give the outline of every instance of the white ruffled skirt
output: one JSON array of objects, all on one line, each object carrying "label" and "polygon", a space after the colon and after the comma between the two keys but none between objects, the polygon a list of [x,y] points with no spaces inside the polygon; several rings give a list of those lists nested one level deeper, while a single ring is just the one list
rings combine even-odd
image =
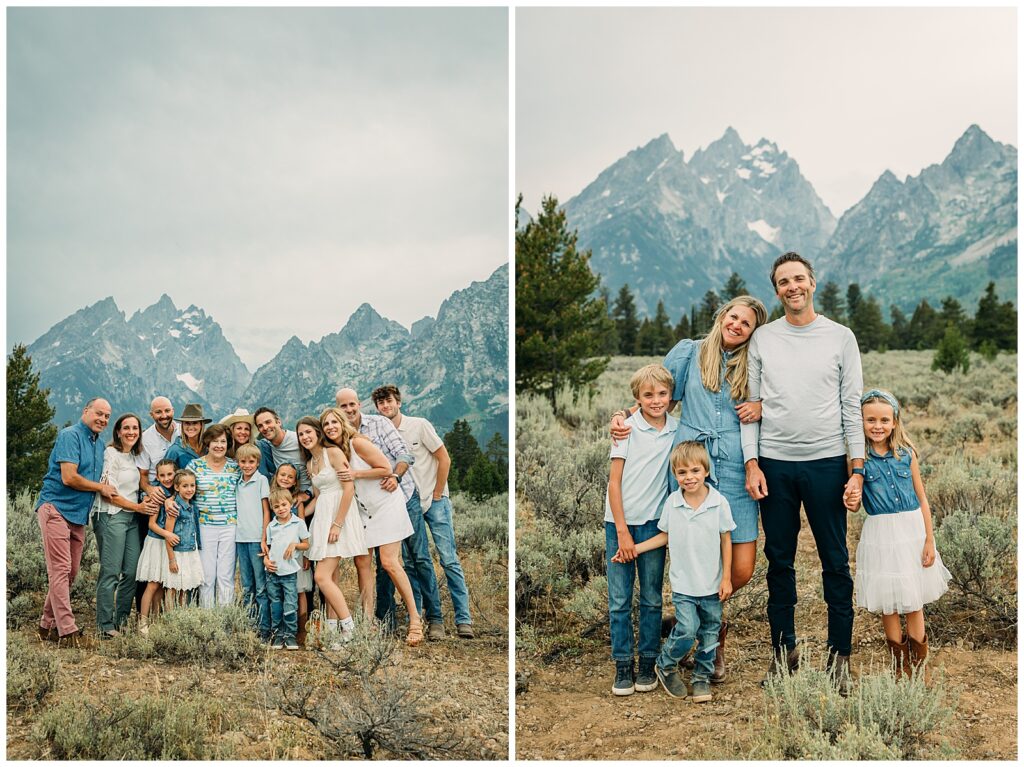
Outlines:
[{"label": "white ruffled skirt", "polygon": [[163,538],[154,538],[147,535],[138,561],[137,568],[136,580],[144,582],[163,582],[163,574],[167,564],[167,558],[165,542]]},{"label": "white ruffled skirt", "polygon": [[943,564],[937,550],[934,563],[926,568],[922,565],[921,558],[925,540],[924,522],[919,508],[912,511],[868,516],[864,523],[856,554],[856,571],[855,584],[857,605],[873,613],[886,614],[904,614],[921,610],[923,605],[935,601],[947,591],[951,575]]}]

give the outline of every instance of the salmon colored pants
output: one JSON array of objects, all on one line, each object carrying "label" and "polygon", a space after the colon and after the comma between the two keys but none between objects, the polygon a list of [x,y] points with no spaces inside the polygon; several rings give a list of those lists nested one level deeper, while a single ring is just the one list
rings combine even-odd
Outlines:
[{"label": "salmon colored pants", "polygon": [[40,625],[45,630],[56,626],[59,635],[66,636],[78,630],[71,604],[70,591],[80,567],[85,537],[85,525],[78,525],[68,522],[51,503],[45,503],[38,508],[37,515],[42,534],[44,553],[49,585]]}]

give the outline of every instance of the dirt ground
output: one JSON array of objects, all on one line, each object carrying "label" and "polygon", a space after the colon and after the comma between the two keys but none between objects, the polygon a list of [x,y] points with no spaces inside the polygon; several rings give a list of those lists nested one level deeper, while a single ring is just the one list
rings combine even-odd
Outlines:
[{"label": "dirt ground", "polygon": [[[699,705],[671,698],[661,689],[617,698],[610,693],[615,669],[610,660],[607,629],[603,627],[593,637],[564,643],[565,651],[551,650],[542,657],[517,660],[516,755],[518,759],[747,759],[764,723],[765,705],[760,685],[771,655],[763,607],[736,614],[726,609],[731,628],[727,640],[728,679],[712,688],[713,701]],[[969,642],[937,644],[932,640],[932,668],[945,668],[946,686],[960,696],[953,720],[940,735],[955,747],[959,759],[1017,760],[1017,658],[1015,652],[974,646]],[[825,654],[826,616],[813,544],[805,522],[798,557],[798,583],[797,632],[816,659]],[[879,670],[889,659],[879,619],[859,609],[855,616],[853,672]],[[759,561],[764,561],[759,542]]]},{"label": "dirt ground", "polygon": [[[59,650],[37,638],[33,626],[8,632],[8,642],[30,642],[42,652],[54,654],[62,662],[56,690],[45,699],[45,708],[66,700],[111,700],[148,693],[171,694],[176,690],[198,689],[227,703],[233,712],[231,729],[219,736],[234,759],[283,759],[308,760],[328,758],[322,738],[309,722],[285,716],[266,701],[265,676],[286,667],[299,667],[310,661],[312,652],[270,652],[252,668],[238,671],[206,670],[166,663],[110,657],[94,650]],[[441,590],[449,638],[410,649],[401,644],[395,653],[392,671],[399,670],[421,697],[431,723],[444,723],[463,737],[462,758],[495,760],[507,758],[509,751],[507,606],[504,588],[473,589],[484,575],[478,563],[462,558],[472,597],[476,638],[472,640],[457,639],[451,620],[451,603],[446,590]],[[48,759],[48,754],[30,736],[39,711],[29,714],[8,712],[7,760]],[[354,583],[342,582],[346,594],[355,595]],[[84,614],[84,624],[91,627],[92,615]]]}]

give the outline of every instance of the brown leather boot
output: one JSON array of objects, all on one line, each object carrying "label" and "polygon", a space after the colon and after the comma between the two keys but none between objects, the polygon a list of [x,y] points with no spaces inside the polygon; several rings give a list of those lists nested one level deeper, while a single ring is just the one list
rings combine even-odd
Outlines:
[{"label": "brown leather boot", "polygon": [[772,677],[779,676],[784,672],[791,675],[800,667],[802,647],[798,642],[791,650],[785,651],[785,657],[783,658],[783,650],[780,649],[777,654],[773,653],[771,663],[768,671],[761,683],[762,688],[766,686]]},{"label": "brown leather boot", "polygon": [[724,657],[724,648],[728,627],[728,623],[723,620],[720,629],[714,664],[714,671],[710,678],[711,684],[719,684],[725,681],[726,677],[726,667]]},{"label": "brown leather boot", "polygon": [[[927,636],[925,636],[920,643],[911,637],[908,637],[909,649],[909,660],[911,668],[914,673],[923,673],[926,685],[930,681],[928,668],[925,662],[928,656],[928,645]],[[920,669],[923,665],[923,670]]]},{"label": "brown leather boot", "polygon": [[901,675],[907,677],[911,676],[911,661],[909,651],[909,642],[908,638],[905,634],[900,642],[895,641],[887,638],[886,641],[890,652],[895,673],[897,676]]},{"label": "brown leather boot", "polygon": [[829,653],[826,664],[826,669],[833,681],[839,693],[843,697],[848,697],[851,693],[853,688],[852,681],[852,675],[850,667],[850,656],[840,654],[831,648],[829,648]]},{"label": "brown leather boot", "polygon": [[307,634],[306,625],[308,621],[308,613],[298,616],[298,625],[296,635],[297,644],[301,647],[305,648]]}]

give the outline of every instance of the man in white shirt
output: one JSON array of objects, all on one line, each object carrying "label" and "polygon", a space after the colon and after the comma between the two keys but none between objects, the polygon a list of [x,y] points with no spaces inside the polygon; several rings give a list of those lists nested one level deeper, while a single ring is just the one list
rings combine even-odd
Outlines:
[{"label": "man in white shirt", "polygon": [[404,416],[401,412],[401,394],[396,386],[387,385],[375,389],[371,395],[378,412],[390,419],[403,437],[415,460],[411,470],[420,497],[426,506],[425,519],[443,568],[454,608],[457,633],[462,638],[474,638],[469,607],[469,597],[463,570],[457,554],[447,479],[451,464],[451,459],[443,442],[430,422],[423,418]]}]

